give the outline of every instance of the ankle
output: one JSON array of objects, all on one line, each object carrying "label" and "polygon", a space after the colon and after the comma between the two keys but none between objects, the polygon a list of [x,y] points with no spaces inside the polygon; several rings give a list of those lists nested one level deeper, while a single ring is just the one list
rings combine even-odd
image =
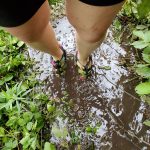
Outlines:
[{"label": "ankle", "polygon": [[56,61],[61,59],[63,54],[63,51],[59,48],[57,55],[53,56],[52,56],[55,61]]},{"label": "ankle", "polygon": [[79,56],[81,55],[78,55],[78,59],[81,64],[82,65],[86,65],[88,61],[88,58],[83,58]]}]

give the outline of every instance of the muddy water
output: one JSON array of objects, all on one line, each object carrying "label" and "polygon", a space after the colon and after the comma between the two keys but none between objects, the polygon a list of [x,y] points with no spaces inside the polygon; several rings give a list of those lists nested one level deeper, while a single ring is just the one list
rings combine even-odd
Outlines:
[{"label": "muddy water", "polygon": [[[150,129],[142,124],[149,114],[148,109],[150,108],[140,101],[139,97],[135,93],[134,88],[138,81],[121,62],[122,58],[129,57],[132,63],[134,60],[133,54],[127,55],[127,50],[129,49],[125,46],[127,49],[125,49],[114,41],[111,30],[108,31],[107,37],[102,45],[96,51],[93,55],[93,62],[94,66],[93,71],[93,76],[85,81],[80,80],[74,63],[75,45],[74,30],[68,22],[65,17],[55,21],[54,26],[58,39],[62,45],[67,51],[68,55],[68,65],[65,77],[57,77],[53,72],[52,67],[50,63],[50,56],[46,54],[29,49],[30,57],[35,59],[36,62],[35,69],[38,68],[43,72],[36,77],[46,82],[46,87],[45,89],[46,93],[55,98],[62,97],[64,92],[68,94],[68,99],[72,101],[73,105],[72,109],[66,112],[68,118],[62,123],[69,128],[74,130],[80,136],[82,140],[81,149],[86,150],[86,149],[93,150],[89,146],[92,142],[95,146],[94,150],[150,150]],[[90,133],[90,135],[85,132],[85,127],[89,124],[94,127],[98,124],[102,124],[98,129],[95,135]],[[58,142],[53,136],[50,140],[57,143]],[[105,69],[106,65],[112,68],[109,70]],[[69,141],[69,137],[67,140]]]}]

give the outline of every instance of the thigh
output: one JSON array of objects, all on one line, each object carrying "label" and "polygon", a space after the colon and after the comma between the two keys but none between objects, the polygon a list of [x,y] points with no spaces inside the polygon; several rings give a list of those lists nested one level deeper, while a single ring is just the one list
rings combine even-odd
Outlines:
[{"label": "thigh", "polygon": [[[79,31],[89,31],[94,32],[92,31],[101,32],[105,32],[112,22],[119,10],[122,8],[123,2],[109,6],[96,6],[87,4],[82,2],[78,0],[66,0],[66,6],[67,16],[71,24]],[[98,1],[100,0],[96,0]]]},{"label": "thigh", "polygon": [[14,27],[20,25],[24,23],[31,18],[40,7],[45,1],[46,0],[22,0],[0,0],[0,26],[7,27]]},{"label": "thigh", "polygon": [[48,25],[50,16],[50,10],[49,6],[48,1],[45,1],[32,17],[24,23],[15,27],[5,27],[4,29],[13,35],[18,37],[20,39],[26,42],[26,41],[35,40],[35,39],[40,37],[40,35],[47,25]]}]

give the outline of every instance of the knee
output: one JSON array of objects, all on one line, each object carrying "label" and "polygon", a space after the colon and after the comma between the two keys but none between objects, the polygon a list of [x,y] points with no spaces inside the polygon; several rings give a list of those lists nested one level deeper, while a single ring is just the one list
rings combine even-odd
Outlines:
[{"label": "knee", "polygon": [[21,38],[22,42],[23,40],[24,42],[29,44],[32,43],[36,42],[37,40],[36,36],[33,35],[35,34],[28,34],[28,35]]},{"label": "knee", "polygon": [[91,43],[95,43],[103,40],[106,34],[107,30],[107,26],[101,25],[99,24],[101,23],[92,23],[90,22],[89,24],[89,22],[86,24],[82,22],[82,23],[76,21],[79,19],[73,19],[75,18],[70,15],[72,14],[68,14],[67,16],[69,21],[74,28],[75,28],[77,32],[80,37],[81,38],[85,41]]},{"label": "knee", "polygon": [[107,30],[107,28],[99,26],[100,25],[87,25],[84,27],[78,24],[73,24],[73,25],[77,32],[80,37],[81,38],[85,41],[91,43],[95,43],[103,40],[106,34]]},{"label": "knee", "polygon": [[89,43],[96,43],[103,40],[106,34],[106,29],[105,31],[101,31],[90,29],[86,30],[83,30],[77,31],[78,35],[85,41]]}]

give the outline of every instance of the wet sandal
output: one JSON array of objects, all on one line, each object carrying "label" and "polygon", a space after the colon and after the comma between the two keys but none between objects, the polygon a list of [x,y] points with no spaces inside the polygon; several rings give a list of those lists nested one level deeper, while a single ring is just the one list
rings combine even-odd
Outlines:
[{"label": "wet sandal", "polygon": [[92,67],[92,56],[89,56],[88,60],[86,65],[82,65],[79,61],[77,54],[76,55],[76,65],[78,69],[78,73],[80,74],[80,78],[83,79],[87,79],[90,75],[91,77]]},{"label": "wet sandal", "polygon": [[63,52],[63,54],[60,60],[56,60],[56,62],[53,58],[54,57],[50,57],[52,58],[51,65],[52,64],[54,69],[56,73],[56,75],[64,75],[65,74],[66,66],[67,68],[66,59],[67,61],[66,56],[67,58],[66,52],[63,48],[63,47],[60,46],[60,48]]}]

